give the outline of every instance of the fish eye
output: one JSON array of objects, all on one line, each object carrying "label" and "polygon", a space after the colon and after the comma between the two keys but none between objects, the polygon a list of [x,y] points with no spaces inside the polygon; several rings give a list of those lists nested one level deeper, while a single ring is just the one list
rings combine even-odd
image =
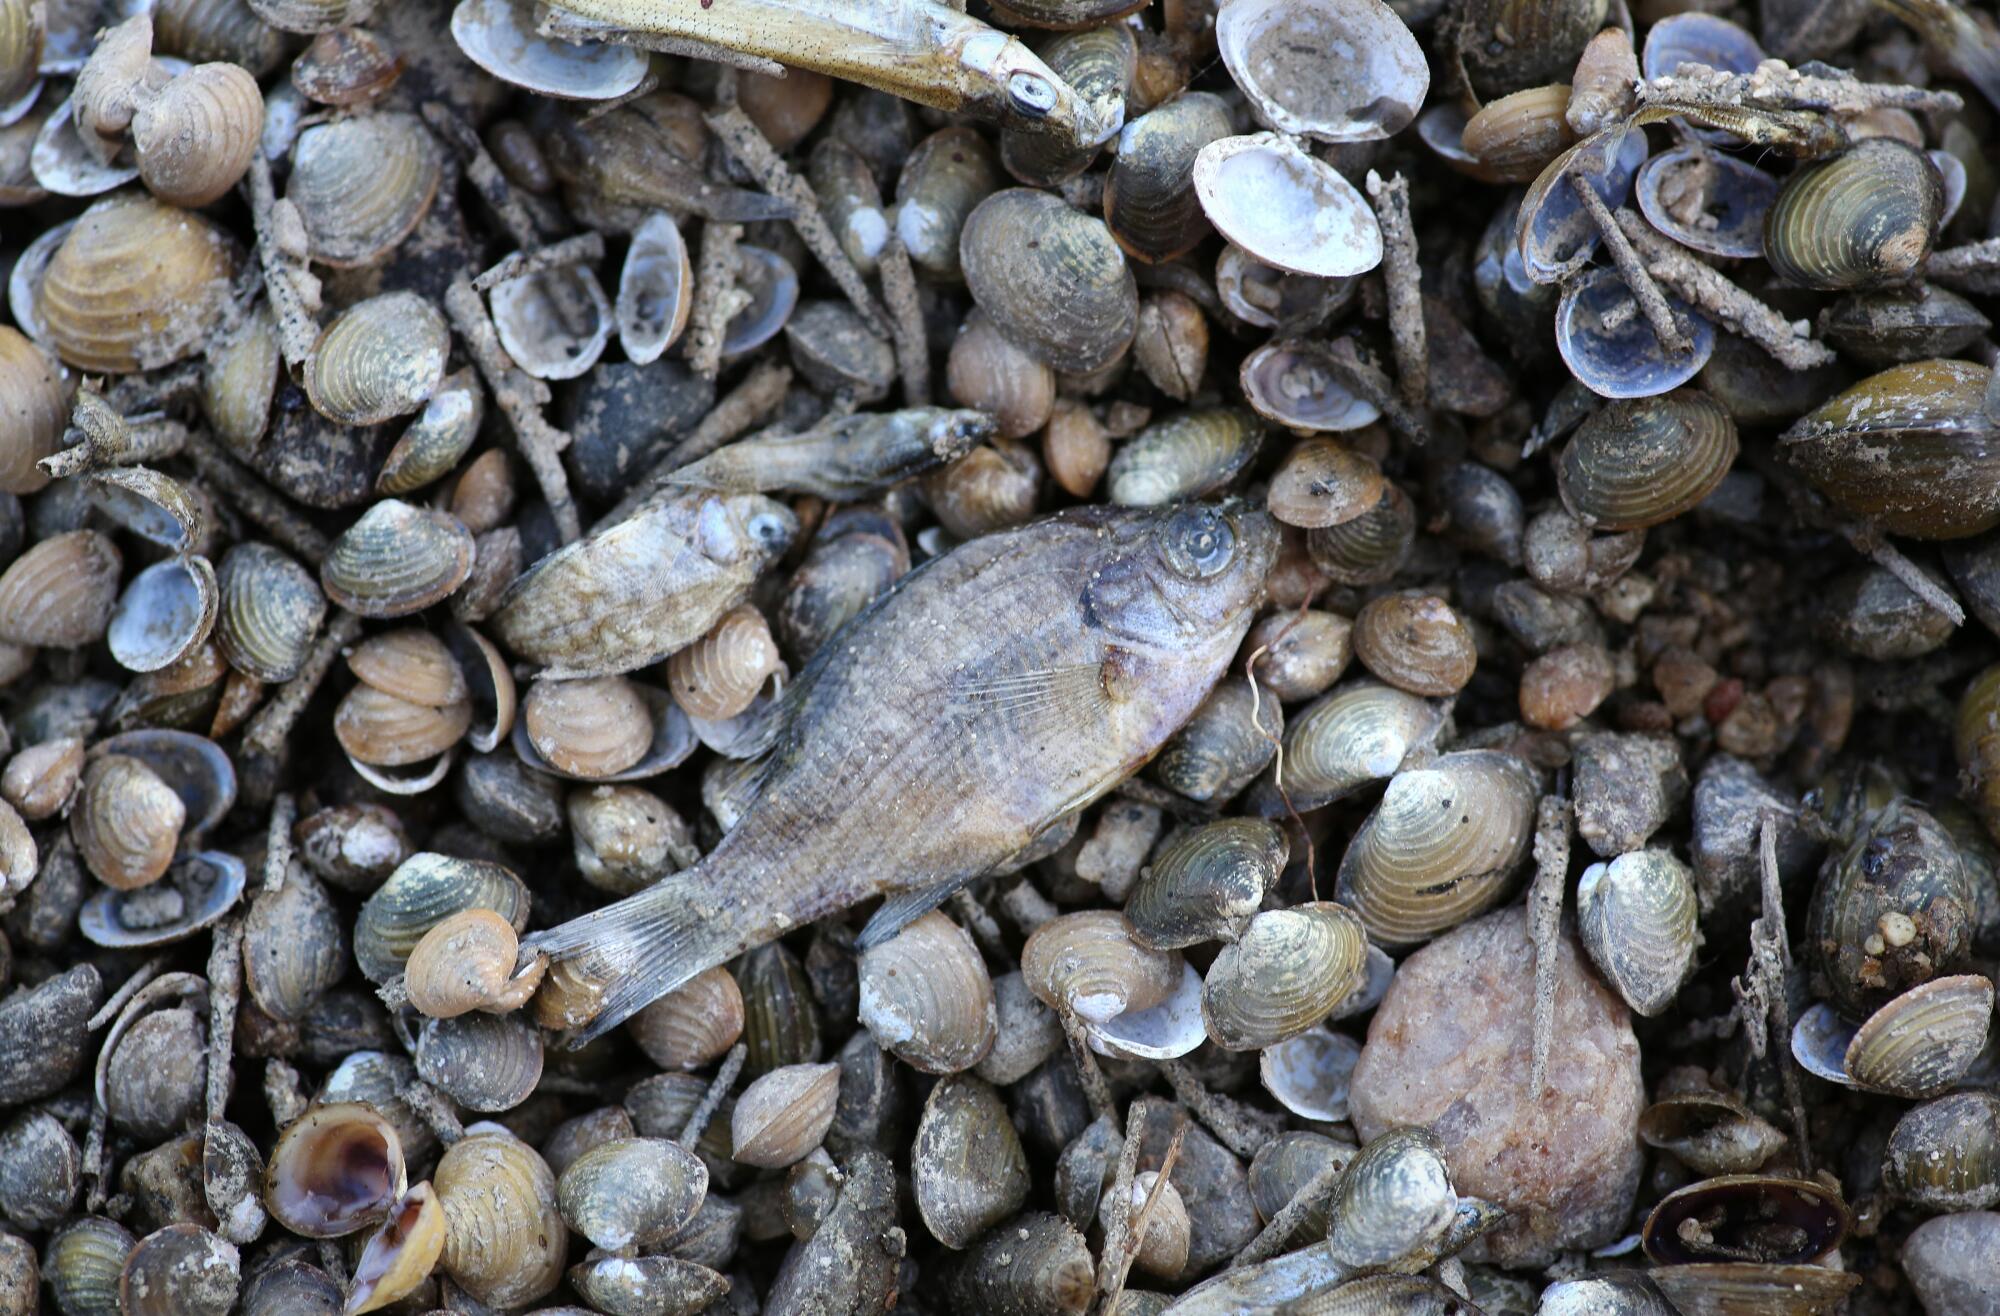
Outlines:
[{"label": "fish eye", "polygon": [[1055,88],[1045,79],[1030,72],[1017,72],[1010,77],[1007,84],[1010,102],[1015,111],[1024,116],[1037,119],[1043,118],[1054,110],[1057,99]]},{"label": "fish eye", "polygon": [[1234,532],[1225,518],[1210,508],[1186,508],[1176,513],[1163,529],[1163,552],[1169,567],[1184,578],[1198,580],[1213,576],[1226,568],[1233,557],[1235,545]]}]

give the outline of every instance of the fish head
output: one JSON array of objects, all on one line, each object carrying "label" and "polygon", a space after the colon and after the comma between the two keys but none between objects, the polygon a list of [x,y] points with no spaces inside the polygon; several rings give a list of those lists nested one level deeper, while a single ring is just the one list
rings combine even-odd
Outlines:
[{"label": "fish head", "polygon": [[1113,552],[1095,569],[1085,594],[1092,619],[1119,638],[1140,646],[1192,651],[1225,642],[1231,652],[1263,598],[1265,578],[1277,555],[1280,536],[1275,522],[1262,508],[1240,499],[1147,509],[1104,509],[1102,527]]},{"label": "fish head", "polygon": [[1116,125],[1107,128],[1074,89],[1015,37],[988,28],[967,40],[958,48],[957,59],[970,110],[1016,131],[1056,134],[1080,146],[1097,145],[1118,130]]},{"label": "fish head", "polygon": [[697,514],[696,537],[701,553],[718,562],[731,563],[747,560],[759,564],[771,561],[788,550],[800,530],[797,516],[785,505],[759,493],[704,497]]}]

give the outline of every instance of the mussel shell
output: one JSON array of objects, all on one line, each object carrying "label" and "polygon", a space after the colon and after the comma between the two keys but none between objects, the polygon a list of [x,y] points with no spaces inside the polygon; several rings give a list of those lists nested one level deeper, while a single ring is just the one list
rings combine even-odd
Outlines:
[{"label": "mussel shell", "polygon": [[1391,7],[1373,0],[1235,0],[1221,8],[1215,19],[1216,46],[1233,79],[1248,97],[1261,124],[1278,131],[1333,142],[1373,141],[1393,136],[1412,120],[1424,101],[1430,80],[1428,62],[1405,22]]},{"label": "mussel shell", "polygon": [[1172,260],[1198,245],[1210,228],[1190,185],[1196,156],[1209,143],[1231,134],[1231,120],[1222,100],[1206,92],[1188,92],[1128,123],[1120,135],[1115,161],[1106,178],[1103,202],[1105,219],[1115,239],[1133,258],[1152,263]]},{"label": "mussel shell", "polygon": [[387,498],[376,503],[335,540],[320,568],[321,583],[332,602],[363,617],[386,618],[412,615],[444,599],[463,584],[472,571],[474,552],[472,534],[452,515]]},{"label": "mussel shell", "polygon": [[498,1015],[475,1011],[450,1019],[424,1019],[413,1054],[418,1076],[466,1108],[487,1113],[510,1110],[532,1095],[541,1077],[543,1062],[542,1032],[519,1014]]},{"label": "mussel shell", "polygon": [[[1851,1228],[1851,1218],[1837,1191],[1817,1181],[1749,1175],[1723,1175],[1692,1184],[1668,1194],[1649,1212],[1641,1233],[1646,1256],[1659,1264],[1675,1266],[1754,1257],[1766,1264],[1787,1265],[1808,1263],[1837,1249]],[[1699,1220],[1701,1229],[1682,1231],[1682,1224]]]},{"label": "mussel shell", "polygon": [[365,976],[379,984],[399,973],[412,950],[428,931],[451,915],[470,908],[488,908],[506,917],[518,933],[526,928],[530,899],[521,878],[497,864],[421,851],[403,862],[363,904],[353,929],[354,958]]},{"label": "mussel shell", "polygon": [[[1689,346],[1687,352],[1672,354],[1660,343],[1650,323],[1637,310],[1619,273],[1599,268],[1566,284],[1556,309],[1556,341],[1559,352],[1574,377],[1598,395],[1611,398],[1651,397],[1679,387],[1694,377],[1711,358],[1716,340],[1714,325],[1678,298],[1664,293],[1666,303]],[[1613,322],[1614,313],[1624,314],[1622,323]]]},{"label": "mussel shell", "polygon": [[1234,940],[1260,909],[1265,891],[1275,884],[1290,854],[1282,829],[1263,819],[1229,818],[1184,829],[1169,838],[1142,872],[1125,905],[1125,915],[1139,941],[1160,950],[1174,950],[1210,940]]},{"label": "mussel shell", "polygon": [[1083,374],[1108,366],[1127,350],[1137,329],[1138,297],[1135,279],[1121,250],[1102,221],[1076,211],[1049,193],[1011,187],[988,196],[966,219],[960,238],[960,264],[973,299],[1010,339],[1057,370]]},{"label": "mussel shell", "polygon": [[1573,176],[1585,178],[1609,209],[1615,210],[1628,199],[1636,173],[1649,154],[1643,129],[1623,124],[1595,132],[1553,160],[1532,183],[1521,203],[1515,233],[1522,270],[1533,283],[1557,283],[1586,264],[1602,237],[1569,180]]},{"label": "mussel shell", "polygon": [[477,438],[485,413],[485,393],[472,367],[464,367],[445,376],[387,455],[375,482],[376,493],[398,497],[434,482],[456,467]]},{"label": "mussel shell", "polygon": [[168,365],[200,350],[225,316],[239,251],[226,231],[203,216],[161,202],[144,193],[125,192],[96,203],[80,217],[51,260],[41,284],[37,307],[52,347],[66,363],[91,372],[125,373]]},{"label": "mussel shell", "polygon": [[1641,850],[1587,868],[1577,883],[1578,930],[1593,962],[1633,1011],[1650,1018],[1670,1007],[1679,988],[1692,969],[1698,941],[1696,896],[1691,872],[1685,864],[1666,850]]},{"label": "mussel shell", "polygon": [[299,209],[315,261],[338,268],[372,265],[386,257],[420,223],[436,198],[443,176],[443,150],[420,119],[403,111],[384,111],[340,119],[306,129],[298,138],[286,195]]},{"label": "mussel shell", "polygon": [[1941,228],[1944,197],[1940,175],[1921,151],[1892,138],[1867,138],[1831,159],[1801,165],[1787,180],[1766,215],[1763,254],[1777,276],[1806,287],[1831,290],[1880,287],[1908,282],[1918,274]]},{"label": "mussel shell", "polygon": [[[1654,227],[1683,245],[1717,257],[1748,259],[1763,255],[1765,218],[1780,189],[1779,181],[1742,158],[1692,146],[1680,146],[1650,157],[1637,173],[1634,189],[1641,212]],[[1691,220],[1684,214],[1690,202],[1699,200],[1698,216]]]},{"label": "mussel shell", "polygon": [[345,425],[372,425],[419,410],[443,382],[451,335],[443,316],[429,300],[409,291],[396,291],[369,299],[346,309],[323,330],[305,360],[305,386],[314,407],[329,418]]},{"label": "mussel shell", "polygon": [[1565,507],[1585,525],[1604,530],[1633,530],[1658,525],[1693,508],[1717,486],[1735,461],[1739,448],[1734,420],[1706,393],[1684,389],[1654,398],[1615,401],[1589,416],[1558,459],[1558,487]]},{"label": "mussel shell", "polygon": [[1798,420],[1780,437],[1780,452],[1841,510],[1891,533],[1924,539],[1955,539],[1981,533],[2000,523],[2000,422],[1984,408],[1991,371],[1965,361],[1935,360],[1897,366],[1862,381]]},{"label": "mussel shell", "polygon": [[1374,213],[1358,191],[1333,168],[1285,137],[1267,133],[1219,139],[1202,148],[1191,175],[1205,215],[1226,238],[1265,263],[1295,273],[1331,278],[1359,275],[1376,267],[1382,259],[1382,235]]},{"label": "mussel shell", "polygon": [[78,915],[78,929],[95,945],[116,948],[151,947],[179,942],[213,925],[231,910],[242,896],[247,874],[242,860],[218,851],[198,851],[176,861],[161,880],[138,891],[100,889],[85,902]]},{"label": "mussel shell", "polygon": [[693,274],[685,242],[671,214],[656,210],[635,230],[621,274],[615,309],[620,343],[629,361],[644,365],[658,359],[684,332],[693,306]]},{"label": "mussel shell", "polygon": [[635,46],[605,42],[573,42],[538,36],[533,5],[523,0],[460,0],[451,17],[451,34],[465,57],[497,78],[541,95],[572,100],[612,100],[634,91],[647,74],[648,54]]},{"label": "mussel shell", "polygon": [[1331,348],[1318,339],[1293,339],[1266,343],[1245,356],[1239,370],[1239,382],[1246,401],[1262,417],[1292,430],[1306,432],[1337,432],[1361,428],[1381,418],[1377,406],[1352,394],[1325,364]]},{"label": "mussel shell", "polygon": [[1185,412],[1150,425],[1119,448],[1107,471],[1109,500],[1122,506],[1157,506],[1201,497],[1227,486],[1254,460],[1265,430],[1250,414],[1229,407]]},{"label": "mussel shell", "polygon": [[195,556],[161,561],[142,570],[128,584],[112,614],[106,632],[107,646],[120,665],[134,672],[155,672],[181,660],[196,646],[206,640],[216,621],[219,594],[214,570],[205,557]]},{"label": "mussel shell", "polygon": [[1360,921],[1349,909],[1331,902],[1311,902],[1286,909],[1266,911],[1253,917],[1241,938],[1220,951],[1204,979],[1202,1010],[1210,1038],[1227,1050],[1254,1050],[1279,1043],[1320,1023],[1362,978],[1367,938]]}]

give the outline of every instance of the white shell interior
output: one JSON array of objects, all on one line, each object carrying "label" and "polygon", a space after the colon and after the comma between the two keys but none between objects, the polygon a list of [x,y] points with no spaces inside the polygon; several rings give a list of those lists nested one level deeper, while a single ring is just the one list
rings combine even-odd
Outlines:
[{"label": "white shell interior", "polygon": [[531,5],[521,0],[461,0],[454,10],[450,27],[459,47],[470,60],[502,80],[551,97],[581,100],[613,99],[636,89],[648,70],[648,54],[632,46],[596,43],[581,45],[537,35]]},{"label": "white shell interior", "polygon": [[[499,284],[490,293],[491,310],[499,338],[513,360],[526,372],[545,381],[580,377],[596,363],[609,342],[613,319],[611,306],[594,273],[584,265],[545,271]],[[570,323],[565,307],[581,312],[587,323]]]},{"label": "white shell interior", "polygon": [[1086,1023],[1086,1032],[1093,1050],[1108,1056],[1160,1060],[1173,1059],[1191,1053],[1207,1038],[1201,1010],[1202,976],[1191,966],[1184,963],[1181,983],[1166,1000],[1146,1010],[1124,1012],[1108,1021]]},{"label": "white shell interior", "polygon": [[1362,1047],[1349,1037],[1321,1026],[1263,1049],[1259,1064],[1261,1083],[1288,1110],[1304,1119],[1332,1122],[1346,1119],[1349,1082]]},{"label": "white shell interior", "polygon": [[1265,133],[1217,140],[1202,149],[1194,167],[1193,182],[1205,214],[1223,235],[1263,262],[1292,272],[1330,278],[1361,274],[1376,267],[1382,259],[1382,237],[1376,217],[1360,193],[1333,168],[1284,137]]},{"label": "white shell interior", "polygon": [[134,577],[123,593],[111,617],[106,638],[113,657],[130,671],[153,672],[176,662],[208,635],[215,619],[218,595],[214,572],[204,557],[174,558],[151,565]]},{"label": "white shell interior", "polygon": [[1406,127],[1424,101],[1431,77],[1426,57],[1407,25],[1382,0],[1229,0],[1216,17],[1216,39],[1221,58],[1264,126],[1333,142],[1379,141]]},{"label": "white shell interior", "polygon": [[685,329],[691,303],[692,281],[685,243],[671,215],[656,210],[635,230],[621,277],[616,303],[616,319],[622,348],[634,364],[646,364],[658,359]]}]

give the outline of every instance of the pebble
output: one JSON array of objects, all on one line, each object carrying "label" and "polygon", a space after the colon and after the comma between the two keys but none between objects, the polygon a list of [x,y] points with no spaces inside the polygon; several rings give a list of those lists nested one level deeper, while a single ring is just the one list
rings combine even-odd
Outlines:
[{"label": "pebble", "polygon": [[1574,762],[1574,795],[1578,832],[1599,856],[1610,858],[1642,848],[1651,836],[1671,817],[1688,795],[1689,785],[1676,740],[1663,736],[1602,734],[1586,737],[1577,747]]},{"label": "pebble", "polygon": [[1902,1252],[1903,1265],[1927,1316],[1991,1316],[2000,1310],[2000,1212],[1965,1212],[1928,1219],[1908,1236]]},{"label": "pebble", "polygon": [[1560,1249],[1598,1247],[1615,1239],[1632,1207],[1644,1162],[1634,1128],[1644,1101],[1639,1049],[1625,1005],[1588,972],[1572,939],[1560,941],[1554,1038],[1545,1096],[1528,1097],[1534,988],[1533,954],[1525,911],[1515,907],[1454,928],[1404,961],[1373,1021],[1350,1085],[1349,1116],[1364,1142],[1397,1125],[1426,1125],[1440,1139],[1459,1192],[1495,1201],[1510,1212],[1510,1219],[1465,1255],[1510,1266],[1546,1266]]},{"label": "pebble", "polygon": [[1778,818],[1777,851],[1781,882],[1788,885],[1809,875],[1812,845],[1794,820],[1797,799],[1777,790],[1748,763],[1729,754],[1716,754],[1705,763],[1694,787],[1692,853],[1696,887],[1704,919],[1720,910],[1733,917],[1753,917],[1761,900],[1758,830],[1765,810],[1775,810]]}]

